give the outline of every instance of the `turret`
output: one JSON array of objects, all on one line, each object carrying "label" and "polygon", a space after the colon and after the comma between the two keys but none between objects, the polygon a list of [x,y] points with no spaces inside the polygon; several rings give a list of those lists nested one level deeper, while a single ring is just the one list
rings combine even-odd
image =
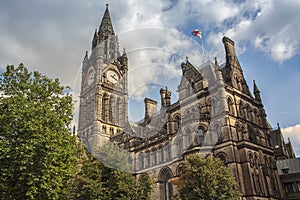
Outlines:
[{"label": "turret", "polygon": [[121,63],[124,64],[122,65],[128,67],[128,60],[126,52],[124,47],[123,52],[121,59]]},{"label": "turret", "polygon": [[168,91],[167,86],[166,89],[161,88],[160,90],[161,100],[161,106],[163,107],[170,106],[171,102],[171,92]]}]

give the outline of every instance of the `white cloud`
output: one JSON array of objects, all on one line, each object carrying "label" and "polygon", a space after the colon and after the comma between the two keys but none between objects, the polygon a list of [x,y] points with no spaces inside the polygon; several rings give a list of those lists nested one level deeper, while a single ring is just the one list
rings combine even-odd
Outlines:
[{"label": "white cloud", "polygon": [[[242,9],[240,13],[236,16],[237,20],[233,26],[229,29],[225,27],[222,33],[231,37],[233,37],[236,42],[247,41],[253,44],[257,49],[266,53],[274,60],[280,63],[294,56],[299,53],[300,43],[299,39],[300,31],[299,20],[300,22],[300,12],[299,14],[300,5],[298,1],[285,0],[281,1],[277,0],[278,1],[266,1],[256,2],[255,6],[251,7],[248,3],[244,4],[248,6]],[[255,13],[255,17],[250,17],[246,15],[249,12]]]},{"label": "white cloud", "polygon": [[[131,0],[127,1],[111,1],[109,7],[110,12],[115,31],[119,38],[120,46],[125,47],[128,53],[131,77],[129,85],[131,93],[141,86],[136,95],[140,98],[148,91],[142,86],[154,81],[164,86],[181,75],[180,63],[188,56],[190,62],[197,66],[201,64],[201,46],[197,40],[190,35],[190,31],[195,28],[200,28],[203,34],[205,49],[210,52],[212,57],[217,56],[222,63],[224,56],[224,48],[221,41],[224,34],[235,40],[237,52],[242,53],[246,51],[249,44],[268,55],[277,62],[284,62],[299,53],[300,42],[299,37],[300,5],[299,1],[287,0],[246,0],[242,1],[202,0],[160,0],[144,1]],[[105,2],[100,2],[96,0],[84,1],[52,1],[46,0],[42,2],[30,0],[26,1],[16,0],[18,2],[0,1],[0,65],[24,63],[26,65],[47,74],[51,77],[58,77],[65,84],[78,87],[82,59],[86,50],[91,50],[91,41],[94,31],[99,25],[105,9]],[[75,88],[75,93],[79,88]]]},{"label": "white cloud", "polygon": [[119,38],[122,44],[126,49],[129,60],[129,94],[134,98],[142,100],[148,92],[147,84],[152,83],[158,84],[163,88],[167,86],[176,90],[179,81],[174,85],[169,86],[174,78],[180,79],[181,73],[181,62],[185,61],[187,54],[196,63],[200,62],[201,55],[199,52],[201,48],[198,43],[179,32],[172,29],[152,28],[141,28],[119,34]]},{"label": "white cloud", "polygon": [[285,128],[282,128],[282,132],[283,134],[285,139],[290,138],[292,144],[295,151],[295,154],[298,156],[300,156],[300,124],[296,124],[296,125]]}]

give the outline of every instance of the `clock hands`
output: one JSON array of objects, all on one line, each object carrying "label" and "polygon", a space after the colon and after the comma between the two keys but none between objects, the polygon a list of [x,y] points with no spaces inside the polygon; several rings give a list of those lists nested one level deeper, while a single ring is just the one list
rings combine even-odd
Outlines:
[{"label": "clock hands", "polygon": [[115,74],[110,74],[110,77],[114,79],[116,81],[118,81],[118,79],[117,79]]}]

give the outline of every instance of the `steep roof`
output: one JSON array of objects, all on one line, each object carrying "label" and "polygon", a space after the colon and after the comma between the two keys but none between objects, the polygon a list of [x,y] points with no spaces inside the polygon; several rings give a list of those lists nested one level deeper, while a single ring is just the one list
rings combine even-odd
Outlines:
[{"label": "steep roof", "polygon": [[115,35],[113,28],[112,23],[109,12],[108,5],[107,3],[106,5],[106,9],[101,22],[98,32],[99,42],[101,42],[107,39],[109,35]]}]

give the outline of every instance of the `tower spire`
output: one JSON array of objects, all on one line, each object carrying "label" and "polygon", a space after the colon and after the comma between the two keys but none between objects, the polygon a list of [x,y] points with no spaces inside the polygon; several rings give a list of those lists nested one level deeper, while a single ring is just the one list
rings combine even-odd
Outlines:
[{"label": "tower spire", "polygon": [[107,3],[106,5],[106,9],[101,22],[98,33],[99,41],[100,42],[101,42],[107,39],[110,35],[114,36],[115,34],[113,28],[112,23],[109,12],[108,5]]}]

